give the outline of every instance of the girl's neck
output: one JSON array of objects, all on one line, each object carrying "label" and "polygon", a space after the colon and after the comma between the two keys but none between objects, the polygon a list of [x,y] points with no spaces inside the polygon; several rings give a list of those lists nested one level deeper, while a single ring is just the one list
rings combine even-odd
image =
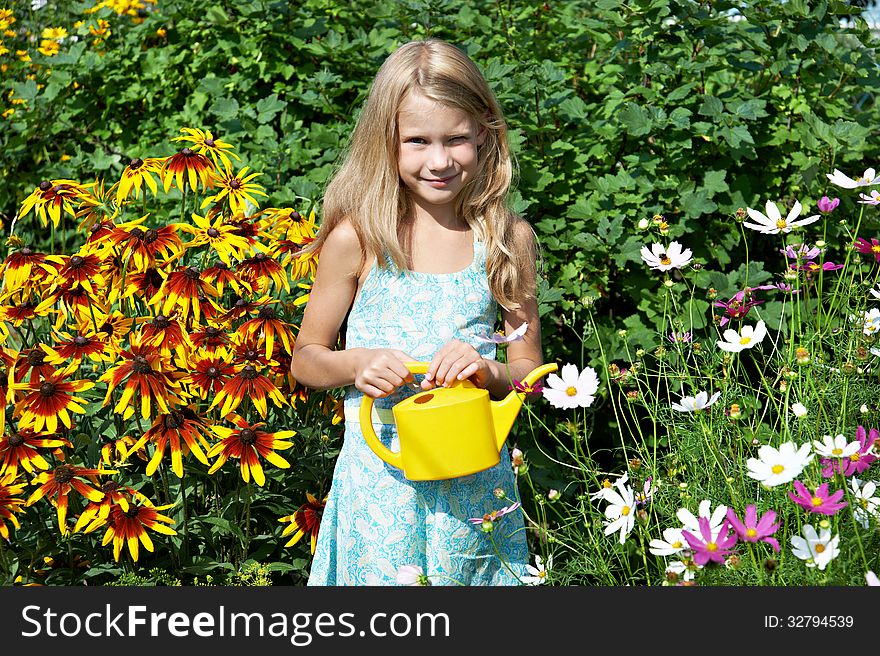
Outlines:
[{"label": "girl's neck", "polygon": [[459,232],[467,231],[469,227],[466,221],[456,213],[453,207],[435,207],[427,208],[416,206],[412,209],[410,217],[407,223],[411,226],[418,229],[431,231],[435,229],[442,229]]}]

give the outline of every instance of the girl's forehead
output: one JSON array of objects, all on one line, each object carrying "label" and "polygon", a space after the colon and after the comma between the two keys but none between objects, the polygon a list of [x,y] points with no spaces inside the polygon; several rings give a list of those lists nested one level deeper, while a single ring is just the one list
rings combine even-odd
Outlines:
[{"label": "girl's forehead", "polygon": [[453,127],[470,128],[473,124],[471,117],[465,112],[457,108],[436,101],[416,92],[410,91],[403,99],[398,109],[397,116],[398,127],[402,130],[406,128],[438,128],[447,129]]}]

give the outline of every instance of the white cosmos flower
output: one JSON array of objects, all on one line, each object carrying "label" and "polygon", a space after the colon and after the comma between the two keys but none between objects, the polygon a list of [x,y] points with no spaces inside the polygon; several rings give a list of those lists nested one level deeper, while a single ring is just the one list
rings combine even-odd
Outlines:
[{"label": "white cosmos flower", "polygon": [[876,574],[870,570],[866,574],[866,582],[868,586],[880,586],[880,580]]},{"label": "white cosmos flower", "polygon": [[825,569],[829,562],[839,554],[839,534],[832,538],[830,529],[822,529],[818,535],[811,524],[804,524],[803,529],[803,537],[798,535],[792,536],[791,541],[794,555],[806,562],[807,567],[817,567],[821,570]]},{"label": "white cosmos flower", "polygon": [[716,345],[722,350],[729,352],[736,353],[746,349],[751,348],[762,341],[767,333],[766,325],[763,320],[759,320],[756,326],[743,325],[740,332],[730,328],[726,329],[723,334],[724,340],[720,340],[716,341]]},{"label": "white cosmos flower", "polygon": [[591,500],[604,499],[607,492],[613,488],[613,485],[624,485],[628,480],[628,473],[626,472],[613,484],[607,479],[604,480],[598,492],[596,492],[590,495]]},{"label": "white cosmos flower", "polygon": [[856,478],[851,478],[851,486],[855,500],[852,505],[855,518],[865,529],[869,528],[872,522],[880,522],[880,497],[874,496],[877,488],[873,481],[863,482]]},{"label": "white cosmos flower", "polygon": [[645,245],[641,249],[641,258],[653,269],[664,271],[675,268],[681,268],[690,262],[692,258],[692,253],[691,249],[682,249],[682,245],[673,240],[665,250],[661,243],[652,243],[650,251]]},{"label": "white cosmos flower", "polygon": [[820,215],[813,215],[801,220],[796,220],[802,210],[802,204],[797,200],[785,220],[774,202],[768,200],[765,207],[766,215],[751,208],[746,208],[747,213],[755,223],[743,222],[744,226],[765,234],[789,233],[793,228],[805,226],[818,220]]},{"label": "white cosmos flower", "polygon": [[878,299],[880,299],[880,284],[879,282],[876,289],[871,289],[870,292],[871,295]]},{"label": "white cosmos flower", "polygon": [[780,445],[779,449],[766,445],[761,446],[758,451],[758,458],[748,458],[747,463],[749,477],[759,481],[769,488],[792,481],[802,472],[804,468],[813,458],[815,454],[811,452],[811,446],[808,442],[796,448],[794,442],[787,442]]},{"label": "white cosmos flower", "polygon": [[627,485],[621,484],[619,479],[614,488],[606,490],[604,498],[609,504],[605,510],[606,520],[604,534],[609,535],[616,531],[620,532],[619,541],[622,545],[634,525],[636,505],[633,490]]},{"label": "white cosmos flower", "polygon": [[595,370],[591,367],[585,367],[580,373],[574,364],[565,364],[561,371],[561,377],[552,372],[546,377],[547,384],[542,390],[542,394],[554,407],[565,409],[580,407],[588,407],[593,403],[595,394],[599,385],[598,377]]},{"label": "white cosmos flower", "polygon": [[842,188],[849,189],[877,184],[880,180],[876,178],[876,171],[872,168],[867,168],[860,177],[853,179],[849,177],[836,168],[832,174],[826,174],[826,176],[831,183]]},{"label": "white cosmos flower", "polygon": [[546,564],[543,561],[541,555],[535,554],[535,566],[528,564],[525,565],[526,570],[529,574],[520,578],[521,582],[527,585],[540,585],[546,582],[546,578],[549,571],[552,570],[553,562],[553,558],[552,554],[549,555]]},{"label": "white cosmos flower", "polygon": [[858,194],[862,200],[858,200],[859,203],[873,205],[880,205],[880,193],[876,190],[871,190],[869,195],[862,193]]},{"label": "white cosmos flower", "polygon": [[714,404],[720,396],[721,392],[716,392],[709,398],[707,392],[701,390],[695,397],[687,396],[683,396],[679,403],[672,403],[671,406],[674,410],[681,412],[693,412],[700,411]]},{"label": "white cosmos flower", "polygon": [[791,408],[796,417],[800,418],[804,417],[808,414],[808,410],[801,402],[796,402],[792,404]]},{"label": "white cosmos flower", "polygon": [[869,311],[865,311],[863,319],[863,333],[866,335],[873,335],[880,331],[880,309],[876,308],[873,308]]},{"label": "white cosmos flower", "polygon": [[702,566],[696,564],[692,559],[687,562],[681,561],[674,561],[668,565],[665,571],[666,574],[674,573],[675,574],[682,577],[685,582],[693,580],[696,571],[702,568]]},{"label": "white cosmos flower", "polygon": [[409,586],[430,586],[431,584],[422,567],[415,565],[403,565],[398,570],[396,578],[396,582],[400,585]]},{"label": "white cosmos flower", "polygon": [[711,500],[705,499],[700,502],[698,509],[698,517],[696,517],[686,508],[680,508],[676,513],[676,515],[683,525],[683,529],[688,531],[695,535],[701,535],[699,520],[700,517],[705,518],[709,521],[709,527],[713,536],[717,536],[721,528],[725,521],[727,512],[727,506],[723,505],[717,506],[714,511],[711,511]]},{"label": "white cosmos flower", "polygon": [[689,547],[686,541],[682,534],[682,529],[676,528],[668,528],[663,531],[663,539],[652,539],[649,543],[649,550],[653,555],[660,556],[666,556],[675,554]]},{"label": "white cosmos flower", "polygon": [[814,452],[821,456],[834,459],[847,458],[857,452],[861,447],[861,443],[857,440],[850,443],[843,434],[839,434],[833,438],[829,435],[824,435],[822,441],[813,440]]}]

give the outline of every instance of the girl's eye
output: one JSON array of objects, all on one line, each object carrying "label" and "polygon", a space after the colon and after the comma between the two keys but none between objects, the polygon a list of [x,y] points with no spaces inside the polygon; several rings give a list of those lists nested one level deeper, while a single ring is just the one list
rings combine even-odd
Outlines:
[{"label": "girl's eye", "polygon": [[422,138],[418,137],[410,137],[405,140],[406,143],[424,144],[425,142],[426,141]]}]

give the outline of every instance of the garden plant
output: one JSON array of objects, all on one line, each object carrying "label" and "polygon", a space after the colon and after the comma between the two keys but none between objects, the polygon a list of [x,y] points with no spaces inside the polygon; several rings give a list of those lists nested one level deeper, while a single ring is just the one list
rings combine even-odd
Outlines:
[{"label": "garden plant", "polygon": [[[404,40],[436,36],[461,45],[485,72],[507,114],[520,176],[510,206],[531,221],[542,247],[539,298],[546,361],[560,365],[540,386],[517,388],[529,400],[509,437],[519,490],[495,490],[497,513],[470,521],[491,541],[511,511],[524,513],[534,563],[525,585],[866,585],[880,570],[880,409],[877,402],[880,319],[880,246],[876,37],[847,2],[488,2],[363,2],[357,11],[338,1],[215,3],[206,8],[193,0],[111,0],[65,3],[20,0],[0,7],[0,217],[3,223],[0,349],[5,410],[0,419],[0,580],[6,584],[303,585],[341,437],[341,390],[308,391],[289,376],[289,363],[317,259],[299,253],[321,227],[320,191],[342,151],[375,66]],[[400,572],[401,583],[437,584],[412,565]],[[518,334],[485,336],[504,346]]]}]

